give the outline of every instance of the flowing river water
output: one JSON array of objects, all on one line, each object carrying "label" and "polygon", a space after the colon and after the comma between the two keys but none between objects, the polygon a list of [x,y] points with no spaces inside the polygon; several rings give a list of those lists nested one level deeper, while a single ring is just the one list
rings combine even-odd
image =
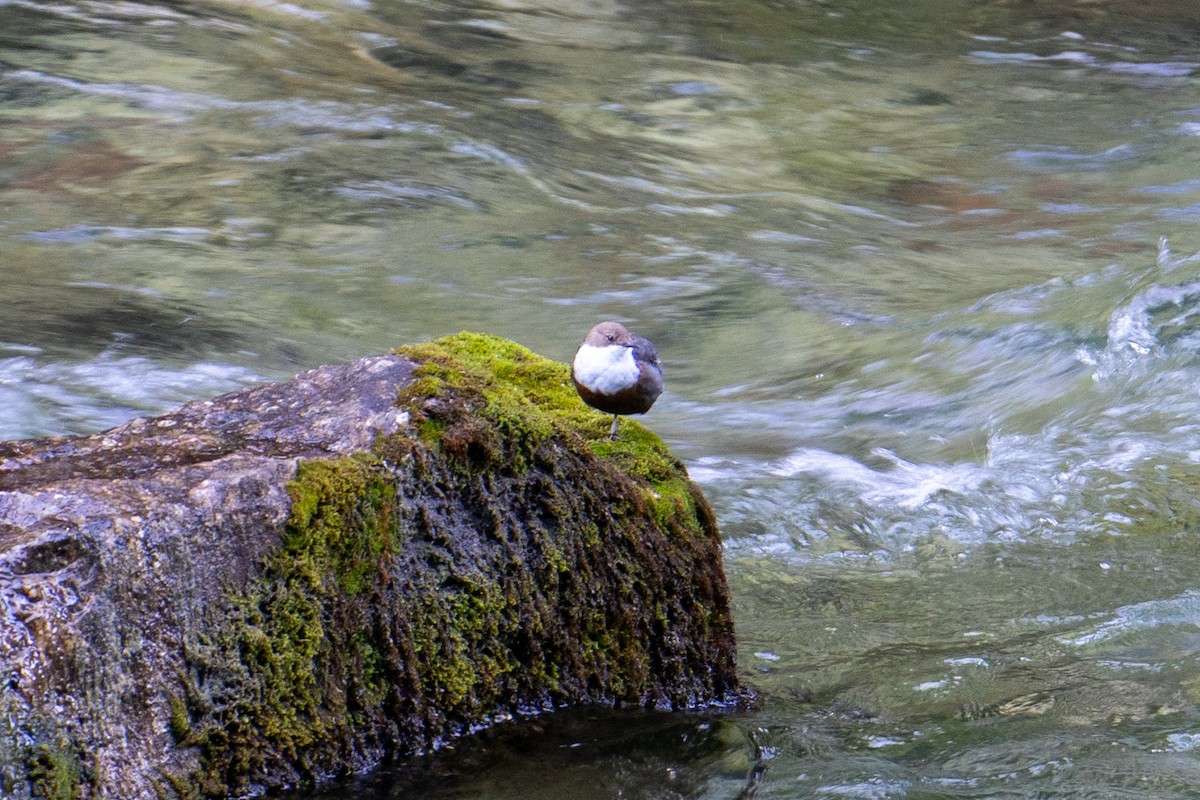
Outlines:
[{"label": "flowing river water", "polygon": [[0,437],[94,431],[186,401],[463,329],[499,333],[564,362],[595,321],[618,318],[659,345],[668,389],[644,422],[667,440],[711,498],[723,528],[744,676],[763,697],[756,712],[691,715],[570,712],[514,721],[435,753],[321,790],[320,798],[1146,798],[1195,796],[1200,786],[1200,265],[1200,38],[1194,0],[758,0],[292,0],[0,0]]}]

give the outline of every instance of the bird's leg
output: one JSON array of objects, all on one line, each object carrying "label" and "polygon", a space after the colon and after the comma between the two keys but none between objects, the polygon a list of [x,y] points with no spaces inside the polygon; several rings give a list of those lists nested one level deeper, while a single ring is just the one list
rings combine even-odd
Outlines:
[{"label": "bird's leg", "polygon": [[617,437],[617,432],[619,419],[619,415],[614,414],[613,419],[612,425],[609,438],[614,441]]}]

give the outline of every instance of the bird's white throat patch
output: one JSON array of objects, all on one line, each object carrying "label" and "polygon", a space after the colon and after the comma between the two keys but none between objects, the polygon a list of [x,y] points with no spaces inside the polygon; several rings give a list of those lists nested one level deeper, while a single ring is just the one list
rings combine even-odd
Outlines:
[{"label": "bird's white throat patch", "polygon": [[634,359],[632,348],[617,345],[595,346],[583,344],[578,351],[572,364],[576,380],[594,392],[602,394],[614,394],[633,387],[639,379],[639,368]]}]

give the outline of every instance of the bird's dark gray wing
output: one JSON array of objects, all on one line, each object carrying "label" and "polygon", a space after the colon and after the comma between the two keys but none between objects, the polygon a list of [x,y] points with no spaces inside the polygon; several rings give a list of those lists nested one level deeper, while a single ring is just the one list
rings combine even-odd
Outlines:
[{"label": "bird's dark gray wing", "polygon": [[632,335],[631,338],[635,359],[648,364],[652,364],[661,370],[661,362],[657,351],[654,345],[646,339],[637,335]]}]

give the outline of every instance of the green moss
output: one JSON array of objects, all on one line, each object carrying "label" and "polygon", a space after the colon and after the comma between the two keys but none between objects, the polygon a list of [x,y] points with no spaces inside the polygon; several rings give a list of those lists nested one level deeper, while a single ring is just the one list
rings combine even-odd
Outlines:
[{"label": "green moss", "polygon": [[36,747],[29,756],[27,770],[32,796],[49,800],[73,800],[81,795],[82,768],[76,755],[64,749],[43,744]]},{"label": "green moss", "polygon": [[169,726],[173,737],[177,743],[183,743],[189,740],[192,732],[190,718],[185,701],[178,697],[171,697],[169,702],[170,706]]},{"label": "green moss", "polygon": [[414,381],[402,391],[399,402],[412,411],[422,438],[461,466],[474,469],[487,468],[527,469],[536,447],[560,430],[559,418],[582,405],[574,395],[566,366],[543,359],[519,345],[500,338],[470,333],[462,333],[432,342],[400,348],[397,352],[415,361]]},{"label": "green moss", "polygon": [[[621,472],[641,479],[649,490],[645,498],[661,523],[676,525],[680,520],[695,519],[695,495],[681,463],[671,454],[662,440],[635,420],[623,417],[618,440],[607,438],[612,418],[583,404],[570,381],[570,367],[544,358],[509,340],[482,334],[464,332],[423,344],[400,347],[396,352],[416,362],[413,382],[402,391],[398,402],[412,412],[421,438],[465,468],[519,470],[528,468],[538,447],[554,436],[585,443],[593,454],[614,464]],[[492,424],[482,426],[481,417]]]},{"label": "green moss", "polygon": [[413,638],[414,651],[421,665],[421,693],[428,697],[436,698],[439,706],[454,714],[481,707],[490,709],[501,698],[497,689],[503,678],[521,667],[499,643],[516,632],[519,622],[503,589],[498,583],[476,576],[470,579],[460,576],[445,584],[419,593],[413,606],[407,609]]},{"label": "green moss", "polygon": [[348,458],[303,462],[288,488],[293,504],[283,548],[297,574],[307,574],[310,583],[319,584],[323,573],[331,572],[342,590],[350,594],[359,594],[366,588],[369,578],[396,545],[394,509],[396,490],[394,480],[376,457],[363,454]]},{"label": "green moss", "polygon": [[367,706],[373,706],[381,702],[386,693],[387,685],[383,656],[378,648],[367,635],[360,631],[355,635],[354,640],[358,653],[359,659],[363,666],[361,679],[364,690],[364,699]]},{"label": "green moss", "polygon": [[[194,644],[189,659],[196,673],[186,706],[172,701],[171,728],[177,739],[200,748],[202,769],[193,779],[207,796],[224,793],[231,777],[252,775],[274,757],[303,764],[303,750],[330,738],[346,722],[344,690],[327,682],[329,662],[340,656],[342,643],[326,628],[330,611],[343,598],[353,598],[372,586],[397,543],[395,482],[376,456],[363,455],[302,463],[288,489],[293,503],[281,545],[266,562],[261,578],[246,590],[230,593],[228,617],[219,627],[220,635]],[[359,705],[378,703],[383,678],[376,674],[361,678]],[[345,642],[346,650],[357,654],[360,665],[372,657],[368,648],[351,649],[352,642]],[[359,667],[360,676],[371,667]]]},{"label": "green moss", "polygon": [[152,779],[151,783],[157,800],[196,800],[200,797],[198,788],[186,778],[178,775],[163,775]]}]

